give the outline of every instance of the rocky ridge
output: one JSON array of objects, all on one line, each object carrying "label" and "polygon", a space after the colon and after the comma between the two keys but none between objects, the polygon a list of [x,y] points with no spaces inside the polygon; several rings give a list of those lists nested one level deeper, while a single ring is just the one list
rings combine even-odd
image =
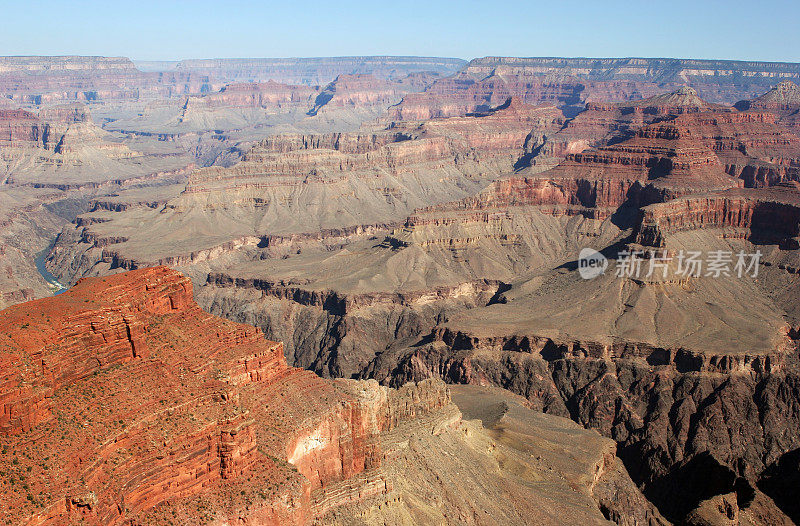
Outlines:
[{"label": "rocky ridge", "polygon": [[[101,524],[225,523],[232,520],[262,524],[315,524],[352,518],[367,524],[430,520],[437,507],[443,506],[441,519],[452,524],[472,515],[474,524],[494,524],[499,518],[525,524],[555,524],[568,516],[593,524],[605,524],[608,516],[627,517],[627,524],[664,523],[659,514],[642,497],[615,456],[613,443],[568,421],[531,412],[524,399],[497,392],[460,391],[456,406],[442,381],[428,380],[393,389],[357,380],[325,381],[310,372],[286,366],[281,344],[264,340],[260,330],[205,314],[192,300],[191,282],[177,272],[159,267],[103,278],[85,279],[63,295],[0,310],[0,364],[0,434],[2,485],[7,504],[0,512],[1,519],[24,524],[61,524],[74,521]],[[563,438],[579,436],[581,445],[565,457]],[[466,473],[454,480],[452,470],[467,468]],[[457,451],[461,468],[451,465]],[[502,515],[478,510],[485,505]],[[545,486],[530,485],[535,480],[547,480]]]},{"label": "rocky ridge", "polygon": [[751,110],[758,111],[768,111],[777,115],[780,123],[794,130],[797,135],[800,125],[800,88],[794,83],[790,81],[783,81],[777,85],[770,91],[752,100],[745,100],[737,102],[736,106],[738,110],[745,111]]}]

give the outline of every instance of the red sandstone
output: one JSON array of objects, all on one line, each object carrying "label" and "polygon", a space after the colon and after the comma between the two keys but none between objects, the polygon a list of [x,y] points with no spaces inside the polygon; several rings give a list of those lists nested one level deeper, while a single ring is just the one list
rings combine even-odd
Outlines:
[{"label": "red sandstone", "polygon": [[223,518],[243,517],[257,524],[304,524],[312,518],[310,492],[331,482],[347,478],[381,464],[375,436],[406,415],[447,404],[447,393],[437,389],[398,406],[393,394],[381,401],[358,401],[348,386],[337,386],[307,371],[286,366],[282,344],[266,341],[259,329],[222,320],[204,312],[193,302],[191,282],[177,272],[159,267],[107,277],[82,280],[63,295],[11,307],[0,313],[0,444],[4,453],[0,462],[2,491],[8,505],[0,509],[0,519],[27,524],[65,524],[83,520],[99,524],[147,523],[172,509],[196,518],[210,514]]}]

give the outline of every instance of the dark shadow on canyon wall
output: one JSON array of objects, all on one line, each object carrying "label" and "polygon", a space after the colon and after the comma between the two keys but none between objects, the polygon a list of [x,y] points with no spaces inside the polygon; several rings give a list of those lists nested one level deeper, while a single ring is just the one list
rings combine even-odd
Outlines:
[{"label": "dark shadow on canyon wall", "polygon": [[800,449],[796,449],[782,455],[776,462],[765,470],[758,485],[761,490],[773,499],[778,506],[796,523],[800,524]]},{"label": "dark shadow on canyon wall", "polygon": [[700,453],[687,462],[677,465],[665,475],[648,480],[651,475],[648,459],[651,455],[643,450],[644,443],[640,442],[631,446],[619,448],[618,453],[634,481],[638,483],[646,481],[644,494],[668,520],[678,523],[701,502],[717,495],[736,492],[739,508],[746,508],[753,500],[755,496],[754,488],[744,478],[738,477],[732,469],[722,465],[708,452]]}]

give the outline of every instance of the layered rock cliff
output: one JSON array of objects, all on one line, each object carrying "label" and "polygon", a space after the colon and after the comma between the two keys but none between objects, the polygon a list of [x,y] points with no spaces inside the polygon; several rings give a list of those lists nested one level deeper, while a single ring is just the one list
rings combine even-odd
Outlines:
[{"label": "layered rock cliff", "polygon": [[506,74],[535,74],[542,75],[558,73],[598,82],[612,80],[656,83],[661,86],[688,84],[699,91],[702,97],[711,101],[731,104],[743,98],[744,93],[759,94],[776,82],[786,79],[800,79],[800,65],[792,63],[749,61],[649,58],[549,58],[485,57],[472,60],[463,70],[477,76],[487,76],[493,72],[502,71]]},{"label": "layered rock cliff", "polygon": [[[392,389],[373,381],[323,380],[311,372],[286,366],[281,343],[266,341],[258,329],[216,318],[194,304],[190,280],[175,271],[158,267],[102,278],[85,279],[59,297],[35,301],[0,311],[0,483],[5,498],[0,518],[6,522],[35,525],[73,523],[104,524],[225,523],[298,525],[337,522],[348,517],[370,525],[392,520],[426,521],[438,505],[444,522],[459,522],[483,509],[497,512],[473,516],[473,524],[495,524],[498,516],[523,524],[555,524],[573,516],[588,524],[604,524],[609,516],[621,524],[664,524],[660,516],[643,498],[614,454],[614,443],[563,419],[533,413],[524,399],[497,392],[464,391],[453,405],[448,387],[440,380],[426,380]],[[565,437],[581,437],[576,444],[564,444]]]},{"label": "layered rock cliff", "polygon": [[195,59],[183,60],[175,65],[175,70],[212,75],[219,75],[231,81],[273,80],[277,82],[315,86],[323,86],[332,81],[340,74],[367,74],[382,78],[399,78],[415,72],[434,72],[444,76],[453,73],[466,63],[462,59],[428,57],[376,56],[357,57],[272,58],[222,59]]},{"label": "layered rock cliff", "polygon": [[128,58],[67,56],[63,57],[0,57],[0,93],[18,103],[34,104],[38,105],[69,101],[121,100],[134,101],[143,98],[167,97],[186,92],[198,93],[209,88],[208,78],[177,73],[165,74],[140,72]]},{"label": "layered rock cliff", "polygon": [[[7,499],[2,518],[29,524],[54,524],[79,520],[105,524],[147,521],[172,508],[203,522],[237,516],[267,524],[304,524],[312,518],[311,491],[380,466],[381,458],[375,437],[406,419],[438,409],[450,403],[446,388],[440,384],[422,384],[398,393],[375,386],[362,400],[307,371],[286,367],[281,344],[265,341],[259,329],[235,324],[208,315],[193,302],[190,281],[172,270],[156,268],[108,278],[85,280],[62,296],[11,308],[1,313],[3,374],[1,386],[0,436],[4,453],[2,482]],[[202,494],[204,504],[192,499]]]},{"label": "layered rock cliff", "polygon": [[794,130],[796,134],[800,128],[800,88],[794,83],[790,81],[783,81],[778,84],[768,92],[754,99],[740,101],[735,104],[736,108],[742,111],[767,111],[777,115],[781,123]]},{"label": "layered rock cliff", "polygon": [[[314,135],[283,135],[263,140],[247,152],[242,161],[232,167],[209,167],[193,172],[184,191],[157,210],[144,206],[137,210],[155,219],[164,227],[163,238],[138,237],[135,225],[124,226],[115,219],[125,220],[133,210],[119,214],[97,209],[94,220],[83,220],[79,231],[65,233],[62,240],[65,244],[58,258],[78,258],[76,250],[89,251],[85,263],[134,268],[176,257],[189,258],[192,254],[215,249],[218,256],[230,251],[216,249],[235,239],[243,240],[239,245],[256,245],[264,235],[286,235],[399,222],[415,208],[468,196],[513,167],[524,153],[526,141],[561,127],[561,119],[554,108],[535,108],[512,101],[497,110],[479,115],[432,122],[395,124],[369,132]],[[207,213],[218,218],[191,236],[184,233],[206,223]],[[82,239],[79,246],[66,246],[67,239]],[[170,240],[182,239],[177,246]],[[77,271],[89,272],[89,266]],[[178,255],[176,246],[184,247]]]},{"label": "layered rock cliff", "polygon": [[699,92],[703,98],[714,102],[731,104],[741,99],[756,96],[779,80],[800,78],[800,70],[797,65],[784,63],[632,58],[620,59],[486,57],[473,60],[456,75],[437,81],[423,93],[408,96],[391,112],[394,119],[415,119],[459,115],[496,105],[504,98],[512,95],[532,104],[548,103],[563,107],[581,106],[588,101],[617,102],[636,100],[671,91],[687,84]]}]

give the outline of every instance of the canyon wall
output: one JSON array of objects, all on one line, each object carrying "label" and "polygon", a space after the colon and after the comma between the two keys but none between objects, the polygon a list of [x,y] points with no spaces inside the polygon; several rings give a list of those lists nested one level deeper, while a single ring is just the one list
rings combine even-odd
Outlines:
[{"label": "canyon wall", "polygon": [[[3,518],[29,524],[55,524],[78,520],[107,524],[151,521],[172,508],[197,519],[242,516],[261,524],[304,524],[312,518],[311,492],[381,466],[377,436],[404,421],[449,405],[449,394],[444,384],[425,382],[396,391],[373,384],[357,389],[324,381],[307,371],[286,367],[282,345],[264,340],[260,330],[228,322],[204,313],[193,301],[190,280],[165,268],[155,268],[113,277],[84,280],[62,296],[13,307],[2,312],[0,437],[4,453],[2,482],[8,505],[2,509]],[[196,495],[202,495],[205,503],[197,507]]]}]

